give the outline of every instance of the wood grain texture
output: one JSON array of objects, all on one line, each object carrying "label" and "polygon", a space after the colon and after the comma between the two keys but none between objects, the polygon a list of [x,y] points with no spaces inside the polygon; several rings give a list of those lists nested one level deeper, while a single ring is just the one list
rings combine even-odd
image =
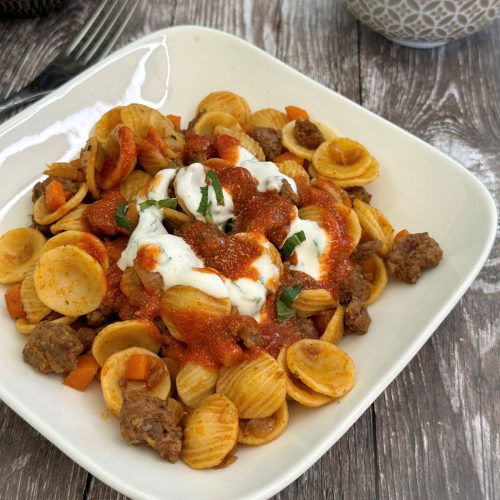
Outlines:
[{"label": "wood grain texture", "polygon": [[[471,38],[435,50],[417,51],[399,47],[359,26],[340,3],[332,1],[264,0],[156,0],[140,3],[139,9],[117,43],[117,48],[146,33],[175,24],[197,24],[221,29],[250,41],[309,76],[427,140],[471,169],[499,200],[500,120],[500,23]],[[481,498],[494,499],[500,497],[499,378],[498,363],[500,348],[496,335],[500,326],[500,247],[498,241],[484,269],[462,300],[412,362],[374,404],[329,452],[300,478],[274,498],[278,499]],[[81,498],[97,500],[126,498],[82,470],[0,402],[0,499]],[[0,20],[0,52],[2,56],[0,99],[23,86],[36,76],[79,28],[99,0],[72,0],[64,10],[36,20]]]}]

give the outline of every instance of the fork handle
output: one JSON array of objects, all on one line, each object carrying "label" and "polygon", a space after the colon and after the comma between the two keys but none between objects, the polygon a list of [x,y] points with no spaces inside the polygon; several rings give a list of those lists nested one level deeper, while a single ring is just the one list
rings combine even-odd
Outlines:
[{"label": "fork handle", "polygon": [[44,96],[51,92],[53,90],[42,90],[34,91],[29,89],[25,87],[19,91],[8,98],[0,102],[0,114],[11,110],[17,107],[39,99]]}]

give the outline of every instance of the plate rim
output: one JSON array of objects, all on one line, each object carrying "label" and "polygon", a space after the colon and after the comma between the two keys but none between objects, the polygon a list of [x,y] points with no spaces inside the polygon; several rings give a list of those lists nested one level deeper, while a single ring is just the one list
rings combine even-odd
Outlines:
[{"label": "plate rim", "polygon": [[[367,392],[360,402],[351,410],[350,415],[341,427],[326,434],[324,441],[309,454],[292,466],[276,480],[260,487],[247,494],[239,499],[265,499],[281,491],[320,459],[349,429],[409,363],[448,315],[468,289],[482,268],[493,246],[496,235],[497,210],[492,196],[483,184],[464,166],[435,147],[370,110],[316,81],[244,39],[217,29],[187,24],[160,29],[139,38],[119,49],[75,77],[39,101],[32,104],[0,125],[0,137],[20,125],[32,115],[49,104],[63,98],[67,91],[84,81],[95,72],[137,48],[160,36],[166,36],[168,45],[168,34],[179,31],[197,31],[227,38],[259,53],[265,57],[317,87],[332,94],[384,122],[392,128],[418,142],[420,147],[430,148],[442,158],[458,169],[479,191],[487,209],[488,219],[484,244],[480,256],[455,292],[449,296],[439,312],[426,325],[399,357],[399,362],[391,365],[384,377],[371,391]],[[62,438],[34,414],[33,410],[22,401],[9,392],[0,381],[0,398],[23,419],[71,459],[93,475],[118,491],[134,498],[154,499],[155,497],[138,490],[94,462],[92,458],[83,453],[69,441]]]}]

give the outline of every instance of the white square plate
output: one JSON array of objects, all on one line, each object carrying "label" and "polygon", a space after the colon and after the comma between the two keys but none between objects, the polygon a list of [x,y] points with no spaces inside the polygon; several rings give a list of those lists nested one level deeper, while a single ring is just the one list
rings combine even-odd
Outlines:
[{"label": "white square plate", "polygon": [[144,447],[128,446],[121,438],[116,420],[102,418],[104,406],[97,384],[83,395],[62,385],[60,377],[40,375],[23,362],[21,352],[25,338],[17,333],[3,306],[0,310],[2,345],[0,352],[0,397],[28,422],[74,460],[112,487],[134,498],[262,499],[277,493],[307,469],[338,440],[412,358],[462,296],[482,266],[494,241],[496,210],[487,190],[463,167],[424,142],[304,76],[247,43],[221,32],[195,27],[176,27],[149,35],[115,53],[0,127],[0,232],[29,223],[31,185],[39,178],[46,163],[71,159],[77,155],[94,123],[102,113],[113,106],[138,101],[184,117],[184,125],[194,114],[196,104],[211,90],[231,90],[247,98],[253,110],[295,104],[307,109],[314,119],[326,122],[341,135],[354,138],[366,146],[381,163],[381,176],[370,188],[374,204],[386,214],[396,229],[406,228],[413,232],[428,231],[444,248],[444,260],[436,269],[426,272],[416,286],[391,282],[381,299],[369,309],[374,319],[369,333],[362,337],[352,336],[342,340],[342,347],[352,356],[357,368],[357,385],[340,402],[317,409],[292,407],[290,424],[281,438],[270,444],[255,448],[240,446],[237,462],[224,470],[192,471],[180,461],[172,466]]}]

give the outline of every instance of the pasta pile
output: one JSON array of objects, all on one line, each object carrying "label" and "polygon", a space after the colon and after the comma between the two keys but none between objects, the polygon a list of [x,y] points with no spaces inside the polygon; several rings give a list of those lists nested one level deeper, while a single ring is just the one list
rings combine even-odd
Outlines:
[{"label": "pasta pile", "polygon": [[12,229],[0,238],[0,283],[7,284],[6,304],[19,332],[29,336],[23,353],[25,361],[43,373],[65,373],[65,385],[83,391],[97,375],[107,409],[119,418],[123,437],[131,444],[146,444],[172,463],[179,457],[194,469],[228,466],[235,459],[236,445],[262,445],[279,437],[288,425],[290,401],[316,408],[341,398],[355,386],[355,367],[350,357],[337,345],[345,333],[365,334],[371,321],[366,307],[381,295],[391,274],[414,283],[422,269],[436,265],[442,254],[432,238],[395,231],[384,215],[369,203],[371,197],[363,187],[379,176],[379,164],[366,148],[354,140],[337,136],[325,123],[310,121],[307,111],[291,105],[284,111],[268,108],[252,112],[244,98],[228,91],[212,92],[199,103],[196,116],[183,131],[180,118],[136,103],[111,109],[98,121],[79,157],[68,163],[52,163],[45,172],[49,178],[33,188],[33,227]]}]

